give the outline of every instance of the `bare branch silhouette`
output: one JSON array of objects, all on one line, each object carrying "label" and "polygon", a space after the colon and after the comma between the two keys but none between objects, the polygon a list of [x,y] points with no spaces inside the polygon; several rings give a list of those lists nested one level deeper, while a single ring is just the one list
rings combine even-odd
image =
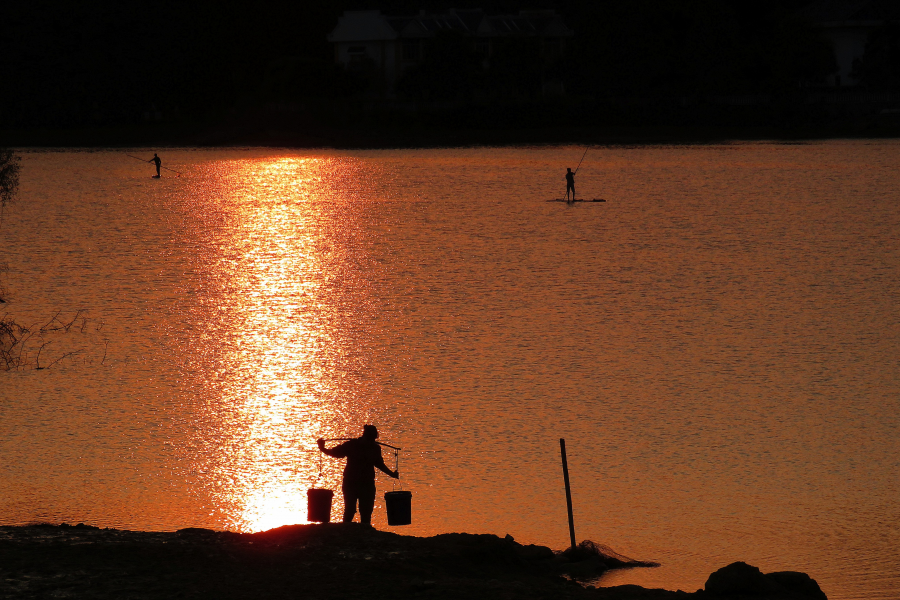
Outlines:
[{"label": "bare branch silhouette", "polygon": [[[61,311],[58,311],[51,320],[46,323],[45,325],[40,328],[40,331],[48,331],[48,327],[55,321],[56,321]],[[57,330],[55,329],[50,329],[50,331]]]},{"label": "bare branch silhouette", "polygon": [[72,351],[65,354],[61,356],[45,367],[43,368],[38,367],[38,369],[48,369],[57,363],[65,358],[78,354],[82,350],[75,350],[77,351]]},{"label": "bare branch silhouette", "polygon": [[71,327],[83,312],[84,309],[79,309],[68,324],[63,324],[63,328],[64,328],[67,333]]},{"label": "bare branch silhouette", "polygon": [[52,341],[47,341],[49,342],[44,342],[40,347],[39,349],[35,360],[36,370],[42,370],[42,367],[40,365],[40,355],[43,349],[48,345],[52,343]]},{"label": "bare branch silhouette", "polygon": [[[86,347],[77,348],[70,351],[66,348],[60,348],[61,355],[46,365],[41,365],[41,359],[49,360],[48,354],[43,353],[45,349],[63,336],[75,336],[88,332],[88,324],[90,320],[86,315],[85,309],[79,309],[68,322],[59,318],[61,311],[38,328],[38,322],[26,328],[5,314],[0,315],[0,371],[33,369],[38,370],[46,370],[63,359],[84,352]],[[40,345],[35,354],[28,352],[28,344],[36,335],[40,340]],[[94,346],[99,342],[88,333],[86,338],[79,338]],[[105,340],[103,357],[101,364],[105,363],[108,353],[109,340]],[[80,320],[78,332],[73,332],[72,328]],[[63,342],[71,347],[70,342]]]}]

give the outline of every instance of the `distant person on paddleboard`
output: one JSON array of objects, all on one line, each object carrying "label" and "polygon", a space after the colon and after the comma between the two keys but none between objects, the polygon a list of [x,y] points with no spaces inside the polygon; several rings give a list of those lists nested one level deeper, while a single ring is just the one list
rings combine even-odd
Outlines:
[{"label": "distant person on paddleboard", "polygon": [[571,189],[571,201],[575,201],[575,180],[574,182],[575,173],[572,172],[571,168],[567,168],[567,172],[565,176],[566,182],[566,198],[569,202],[569,193]]},{"label": "distant person on paddleboard", "polygon": [[372,425],[365,425],[362,437],[349,440],[331,449],[326,449],[324,439],[318,439],[317,444],[320,450],[328,456],[348,459],[343,474],[342,490],[345,506],[343,518],[345,524],[353,521],[358,501],[361,524],[370,525],[376,493],[375,482],[375,467],[395,479],[399,478],[399,471],[392,471],[385,465],[380,445],[376,441],[379,435],[376,427]]},{"label": "distant person on paddleboard", "polygon": [[156,177],[160,177],[161,161],[161,160],[156,153],[155,153],[153,158],[147,161],[147,162],[151,162],[155,163],[156,167],[157,175]]}]

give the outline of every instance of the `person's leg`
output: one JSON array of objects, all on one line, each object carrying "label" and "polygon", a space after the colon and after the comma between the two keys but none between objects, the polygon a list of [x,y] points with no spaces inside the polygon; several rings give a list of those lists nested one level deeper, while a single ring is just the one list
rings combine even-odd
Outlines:
[{"label": "person's leg", "polygon": [[375,501],[376,489],[373,481],[373,484],[360,491],[359,499],[360,524],[370,525]]},{"label": "person's leg", "polygon": [[344,509],[343,522],[348,523],[352,522],[356,511],[356,506],[359,495],[359,491],[352,486],[345,485],[342,486],[345,507]]}]

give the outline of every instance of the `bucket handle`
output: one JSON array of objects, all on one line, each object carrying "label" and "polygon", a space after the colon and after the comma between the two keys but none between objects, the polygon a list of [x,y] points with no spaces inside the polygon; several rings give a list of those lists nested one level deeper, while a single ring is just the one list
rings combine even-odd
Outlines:
[{"label": "bucket handle", "polygon": [[398,472],[398,479],[392,479],[392,491],[396,491],[396,484],[399,483],[401,492],[403,490],[402,483],[399,479],[399,465],[400,449],[392,446],[387,446],[393,449],[395,460],[395,472]]}]

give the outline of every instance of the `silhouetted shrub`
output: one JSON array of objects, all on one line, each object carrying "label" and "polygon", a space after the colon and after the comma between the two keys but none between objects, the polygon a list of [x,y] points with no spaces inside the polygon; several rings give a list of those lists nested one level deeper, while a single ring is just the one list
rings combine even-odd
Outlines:
[{"label": "silhouetted shrub", "polygon": [[0,210],[13,199],[18,187],[19,179],[19,157],[10,149],[0,148]]}]

